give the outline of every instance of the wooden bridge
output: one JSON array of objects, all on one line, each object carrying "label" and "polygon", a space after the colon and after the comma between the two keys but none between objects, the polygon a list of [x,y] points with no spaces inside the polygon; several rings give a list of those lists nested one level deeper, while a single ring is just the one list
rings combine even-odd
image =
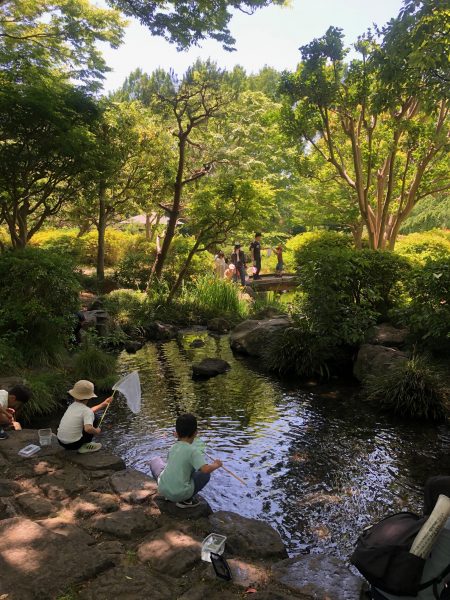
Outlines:
[{"label": "wooden bridge", "polygon": [[270,291],[281,292],[295,289],[299,284],[298,276],[293,274],[288,274],[280,276],[277,276],[273,274],[263,274],[260,279],[254,280],[250,278],[246,280],[246,287],[250,287],[253,292],[263,292]]}]

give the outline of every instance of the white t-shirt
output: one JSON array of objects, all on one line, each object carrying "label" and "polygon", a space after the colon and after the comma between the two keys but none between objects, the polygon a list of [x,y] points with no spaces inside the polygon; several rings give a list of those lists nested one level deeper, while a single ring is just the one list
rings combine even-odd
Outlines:
[{"label": "white t-shirt", "polygon": [[[450,564],[450,517],[439,534],[434,544],[430,555],[425,564],[423,574],[421,580],[422,583],[426,582],[441,574],[444,569]],[[381,592],[384,597],[388,600],[436,600],[433,591],[433,586],[429,586],[424,590],[420,591],[416,598],[401,596],[403,597],[396,596],[385,592]],[[444,584],[438,585],[439,594],[443,590]]]},{"label": "white t-shirt", "polygon": [[5,409],[9,408],[8,407],[8,397],[9,395],[7,391],[5,390],[0,390],[0,406]]},{"label": "white t-shirt", "polygon": [[67,409],[62,418],[57,431],[57,436],[60,441],[67,444],[75,442],[81,439],[85,424],[93,425],[94,419],[94,414],[92,410],[83,403],[81,402],[74,401]]}]

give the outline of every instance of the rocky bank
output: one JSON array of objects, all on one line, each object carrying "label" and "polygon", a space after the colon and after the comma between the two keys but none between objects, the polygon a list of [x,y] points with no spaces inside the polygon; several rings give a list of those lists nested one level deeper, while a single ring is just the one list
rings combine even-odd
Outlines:
[{"label": "rocky bank", "polygon": [[[145,474],[126,467],[122,459],[103,451],[85,455],[64,451],[56,444],[43,448],[31,458],[21,458],[17,452],[29,443],[37,443],[37,430],[12,431],[9,438],[0,442],[0,600],[131,600],[141,598],[156,600],[225,600],[250,597],[261,600],[285,600],[289,598],[308,600],[356,600],[362,597],[362,581],[335,558],[317,555],[305,555],[289,558],[280,536],[269,524],[225,511],[213,513],[204,500],[197,509],[181,510],[158,496],[155,482]],[[232,568],[233,582],[225,582],[216,578],[210,564],[201,561],[201,542],[211,531],[228,536],[224,555]]]}]

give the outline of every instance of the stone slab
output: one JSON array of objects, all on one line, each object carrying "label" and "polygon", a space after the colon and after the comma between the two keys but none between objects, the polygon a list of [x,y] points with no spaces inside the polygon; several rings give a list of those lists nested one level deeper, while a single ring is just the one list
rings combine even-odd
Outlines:
[{"label": "stone slab", "polygon": [[119,566],[96,578],[83,593],[83,600],[131,600],[135,599],[168,600],[174,600],[178,597],[177,588],[177,582],[158,574],[151,573],[147,566],[141,565],[136,565],[132,566]]},{"label": "stone slab", "polygon": [[198,497],[200,504],[192,508],[186,508],[182,509],[177,507],[175,503],[167,500],[161,496],[155,496],[154,500],[159,509],[162,514],[166,514],[179,520],[195,520],[207,517],[213,513],[212,509],[206,500],[199,495]]},{"label": "stone slab", "polygon": [[213,532],[227,536],[226,547],[226,552],[242,557],[249,558],[287,558],[287,552],[280,536],[278,532],[265,522],[259,520],[246,518],[234,512],[223,511],[219,511],[209,517],[209,521]]},{"label": "stone slab", "polygon": [[8,600],[36,600],[38,590],[41,598],[56,598],[72,585],[90,579],[111,566],[111,561],[92,547],[78,543],[74,540],[69,543],[67,537],[60,535],[25,518],[14,518],[0,521],[0,598],[3,593]]},{"label": "stone slab", "polygon": [[164,573],[170,573],[171,576],[178,577],[182,575],[188,571],[201,561],[201,542],[191,536],[176,529],[167,527],[159,529],[148,536],[143,540],[139,546],[137,551],[138,557],[141,562],[148,562],[153,568]]},{"label": "stone slab", "polygon": [[299,595],[303,600],[327,600],[331,598],[335,600],[359,600],[362,592],[363,581],[360,577],[353,575],[342,561],[335,557],[323,555],[304,555],[282,561],[272,566],[273,579]]},{"label": "stone slab", "polygon": [[115,495],[105,493],[93,492],[89,492],[84,494],[73,501],[70,507],[77,517],[85,518],[100,513],[111,513],[117,511],[119,508],[119,502]]},{"label": "stone slab", "polygon": [[159,526],[158,522],[150,517],[141,509],[136,508],[128,510],[122,510],[103,516],[98,516],[93,518],[90,523],[93,529],[112,535],[119,538],[128,539],[134,538],[141,539],[146,533],[155,529]]},{"label": "stone slab", "polygon": [[67,452],[66,460],[79,466],[88,471],[107,470],[120,471],[126,468],[125,462],[119,457],[101,450],[97,452],[88,454],[79,454],[75,452]]},{"label": "stone slab", "polygon": [[21,510],[29,516],[36,518],[44,517],[49,515],[56,511],[56,507],[46,498],[31,493],[19,494],[15,499]]},{"label": "stone slab", "polygon": [[79,469],[70,464],[66,464],[64,469],[45,475],[39,479],[38,484],[50,500],[62,500],[84,491],[89,486],[89,481],[85,474]]},{"label": "stone slab", "polygon": [[76,544],[84,545],[91,545],[95,544],[96,540],[84,530],[77,526],[58,517],[46,519],[37,521],[38,524],[47,529],[67,538],[71,543],[75,541]]},{"label": "stone slab", "polygon": [[0,497],[5,497],[12,496],[16,493],[20,491],[20,485],[17,483],[13,481],[5,479],[0,479]]},{"label": "stone slab", "polygon": [[125,471],[121,471],[114,474],[110,477],[111,488],[119,495],[122,500],[131,504],[140,504],[146,502],[157,493],[157,485],[153,478],[137,470],[131,469]]}]

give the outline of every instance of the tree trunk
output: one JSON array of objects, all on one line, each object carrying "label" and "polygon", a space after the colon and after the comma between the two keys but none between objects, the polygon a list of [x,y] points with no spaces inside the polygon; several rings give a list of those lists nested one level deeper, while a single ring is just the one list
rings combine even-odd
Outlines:
[{"label": "tree trunk", "polygon": [[182,268],[179,274],[175,283],[170,291],[168,298],[168,302],[172,301],[179,288],[183,281],[184,277],[186,274],[192,260],[201,242],[199,237],[190,251]]},{"label": "tree trunk", "polygon": [[357,249],[361,249],[362,247],[362,235],[364,227],[364,225],[361,221],[360,223],[352,224],[351,227],[352,234],[356,250]]},{"label": "tree trunk", "polygon": [[146,240],[150,241],[151,239],[151,219],[149,214],[146,214],[145,229]]},{"label": "tree trunk", "polygon": [[158,227],[160,223],[161,217],[161,215],[157,215],[155,222],[152,227],[150,233],[149,241],[152,242],[153,242]]},{"label": "tree trunk", "polygon": [[98,232],[97,268],[97,277],[100,287],[104,281],[105,243],[106,221],[106,186],[104,181],[101,181],[99,187],[99,208],[97,228]]},{"label": "tree trunk", "polygon": [[168,252],[174,236],[180,212],[183,183],[183,176],[185,160],[185,154],[187,135],[185,132],[184,134],[180,134],[179,143],[179,154],[177,174],[174,186],[174,192],[172,208],[170,209],[169,218],[163,243],[160,254],[158,254],[155,272],[156,277],[160,278],[163,270],[164,264],[167,258]]}]

